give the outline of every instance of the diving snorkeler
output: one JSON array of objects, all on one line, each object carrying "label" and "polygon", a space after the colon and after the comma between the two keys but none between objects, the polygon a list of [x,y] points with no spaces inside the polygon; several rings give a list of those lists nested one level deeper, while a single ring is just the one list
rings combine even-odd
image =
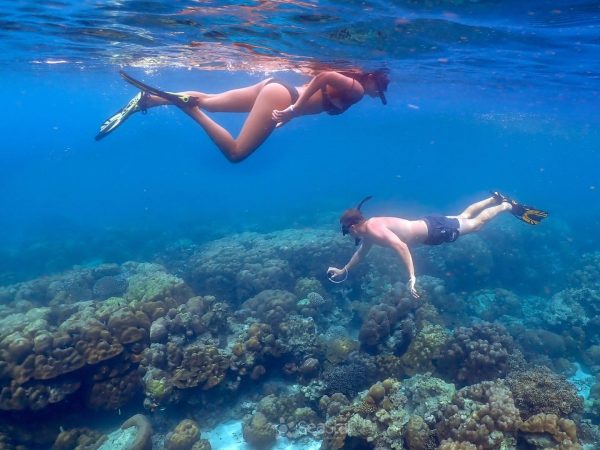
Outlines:
[{"label": "diving snorkeler", "polygon": [[447,242],[453,242],[460,236],[478,231],[487,223],[501,213],[509,211],[518,218],[531,225],[535,225],[548,216],[547,212],[523,205],[497,192],[493,192],[491,197],[473,204],[456,216],[427,216],[417,220],[408,220],[396,217],[373,217],[365,220],[360,208],[370,197],[366,197],[354,208],[347,209],[340,217],[341,230],[343,235],[349,234],[353,237],[358,248],[349,261],[342,269],[328,267],[327,274],[330,280],[339,283],[347,278],[349,270],[361,261],[373,245],[388,247],[395,251],[405,264],[409,277],[407,287],[412,297],[419,298],[416,288],[416,277],[412,257],[408,246],[416,244],[437,245]]},{"label": "diving snorkeler", "polygon": [[[227,159],[233,163],[241,162],[256,150],[276,128],[285,124],[295,117],[325,112],[331,115],[340,115],[366,95],[380,98],[383,104],[387,103],[385,95],[389,81],[386,70],[378,70],[373,72],[342,72],[328,71],[319,73],[308,84],[298,87],[293,87],[276,78],[270,78],[252,86],[232,90],[216,94],[210,94],[194,91],[174,93],[162,91],[147,85],[122,72],[122,77],[141,91],[129,101],[126,106],[108,119],[102,124],[95,140],[100,140],[113,131],[135,112],[142,111],[161,105],[176,105],[200,125]],[[249,113],[240,132],[236,139],[204,112],[243,112]]]}]

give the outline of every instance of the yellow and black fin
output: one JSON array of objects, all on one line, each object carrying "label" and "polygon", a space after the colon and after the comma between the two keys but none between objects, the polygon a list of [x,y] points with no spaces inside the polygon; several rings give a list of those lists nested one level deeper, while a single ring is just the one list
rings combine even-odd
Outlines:
[{"label": "yellow and black fin", "polygon": [[123,71],[119,71],[124,80],[140,89],[141,90],[165,99],[178,106],[183,107],[196,106],[197,102],[195,98],[185,94],[178,94],[160,90],[154,87],[148,85],[134,78]]},{"label": "yellow and black fin", "polygon": [[119,126],[132,114],[139,111],[145,111],[146,109],[145,102],[146,104],[146,94],[142,91],[137,94],[128,102],[126,106],[110,117],[101,125],[99,133],[96,135],[95,140],[99,140],[103,138],[113,131]]},{"label": "yellow and black fin", "polygon": [[536,225],[540,223],[543,219],[548,217],[548,212],[531,207],[519,204],[519,203],[513,200],[511,201],[512,207],[512,214],[521,220],[531,225]]}]

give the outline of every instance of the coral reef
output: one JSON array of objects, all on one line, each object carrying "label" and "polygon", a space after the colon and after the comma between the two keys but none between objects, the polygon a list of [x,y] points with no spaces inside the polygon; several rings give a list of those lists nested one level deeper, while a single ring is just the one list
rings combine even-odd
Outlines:
[{"label": "coral reef", "polygon": [[422,271],[435,277],[442,279],[448,284],[452,286],[468,285],[477,286],[487,282],[495,267],[494,256],[488,242],[478,235],[472,234],[463,237],[452,245],[441,248],[427,246],[417,249],[415,253],[420,259],[422,266]]},{"label": "coral reef", "polygon": [[190,450],[194,444],[198,441],[201,435],[200,431],[196,422],[190,419],[185,419],[178,424],[173,431],[167,434],[164,445],[165,450]]},{"label": "coral reef", "polygon": [[482,381],[504,377],[509,369],[509,358],[515,351],[514,341],[506,332],[505,328],[498,324],[482,323],[469,328],[465,327],[457,328],[447,343],[436,363],[439,370],[461,384],[472,384]]},{"label": "coral reef", "polygon": [[[407,329],[412,321],[409,315],[422,305],[418,303],[413,299],[401,296],[388,298],[386,301],[372,306],[368,311],[359,331],[359,340],[364,349],[371,352],[376,352],[379,346],[392,336],[397,340],[403,342],[407,340],[405,335],[412,334],[412,329],[408,330]],[[398,346],[398,342],[393,342],[391,346]],[[403,319],[409,319],[408,323]]]},{"label": "coral reef", "polygon": [[[410,449],[433,449],[436,441],[434,426],[436,412],[449,403],[454,391],[453,387],[438,379],[427,376],[418,376],[407,380],[407,384],[390,379],[375,383],[366,392],[357,397],[352,405],[346,405],[344,401],[334,400],[334,396],[322,399],[321,408],[328,408],[328,419],[325,425],[325,432],[322,449],[358,448],[380,448],[403,449],[405,440],[410,443]],[[427,402],[422,400],[429,397]]]},{"label": "coral reef", "polygon": [[532,416],[543,413],[550,414],[555,414],[562,418],[573,413],[583,412],[583,403],[574,387],[563,377],[542,366],[538,366],[530,369],[511,372],[506,381],[513,395],[515,403],[521,414],[521,418],[525,420]]},{"label": "coral reef", "polygon": [[193,388],[198,386],[206,390],[218,385],[225,377],[229,364],[228,356],[214,346],[197,343],[179,347],[173,341],[166,344],[153,344],[144,351],[144,357],[140,366],[144,372],[143,381],[146,396],[145,403],[147,408],[154,409],[160,405],[179,402],[181,390]]},{"label": "coral reef", "polygon": [[400,359],[403,369],[406,374],[411,376],[420,373],[430,372],[434,370],[433,360],[439,357],[442,349],[446,344],[449,337],[447,332],[442,326],[430,324],[429,322],[425,322],[422,328],[417,334],[411,342],[407,350]]},{"label": "coral reef", "polygon": [[513,292],[506,289],[498,288],[494,289],[485,289],[479,290],[469,295],[465,303],[466,312],[471,316],[477,317],[485,321],[493,322],[499,319],[503,316],[519,316],[523,313],[521,312],[522,304],[519,297]]},{"label": "coral reef", "polygon": [[329,395],[336,393],[340,393],[350,398],[354,397],[358,392],[368,386],[374,376],[375,370],[374,365],[366,358],[362,358],[357,355],[354,358],[343,364],[333,366],[323,372],[322,379],[325,385],[325,393]]},{"label": "coral reef", "polygon": [[269,449],[276,440],[277,432],[274,426],[270,424],[264,414],[257,412],[248,420],[244,423],[242,428],[244,440],[250,444],[254,448],[259,449]]},{"label": "coral reef", "polygon": [[262,291],[242,304],[242,308],[249,310],[249,314],[262,322],[267,323],[273,327],[277,327],[288,318],[290,314],[296,311],[296,296],[290,292],[283,290],[278,290],[268,289]]},{"label": "coral reef", "polygon": [[55,441],[52,447],[52,450],[78,450],[97,449],[107,437],[102,434],[89,428],[77,428],[63,431],[60,432]]},{"label": "coral reef", "polygon": [[309,292],[306,296],[297,302],[297,309],[300,314],[304,316],[311,317],[316,320],[323,321],[327,313],[330,312],[333,307],[332,302],[317,292]]},{"label": "coral reef", "polygon": [[515,448],[517,431],[521,422],[519,412],[514,403],[510,390],[500,381],[486,381],[464,388],[456,392],[451,404],[444,409],[442,418],[437,425],[438,437],[442,440],[446,439],[459,443],[471,443],[481,450],[507,448]]},{"label": "coral reef", "polygon": [[323,261],[332,260],[343,260],[347,258],[345,242],[339,235],[328,230],[286,230],[270,233],[244,233],[213,241],[199,248],[187,262],[188,270],[186,277],[198,293],[215,295],[219,298],[231,299],[236,304],[268,289],[282,289],[294,292],[296,280],[302,277],[323,279]]},{"label": "coral reef", "polygon": [[[520,424],[519,430],[525,433],[524,439],[529,443],[534,445],[538,448],[566,450],[583,450],[577,438],[577,431],[575,423],[572,420],[560,418],[554,414],[536,414]],[[540,432],[549,435],[547,436],[539,436]],[[533,436],[529,436],[528,433],[533,433]],[[548,440],[548,436],[551,437],[552,441]]]},{"label": "coral reef", "polygon": [[[444,249],[444,259],[432,247],[416,252],[421,300],[411,298],[398,270],[396,255],[384,249],[375,250],[344,285],[327,284],[323,268],[332,260],[346,260],[352,251],[339,236],[327,230],[291,230],[266,234],[246,233],[197,246],[191,244],[177,252],[177,262],[160,256],[185,279],[154,263],[104,264],[0,288],[0,409],[8,420],[0,419],[0,448],[79,448],[150,449],[152,439],[167,450],[205,450],[210,448],[193,419],[175,423],[168,411],[177,404],[182,415],[196,418],[207,428],[220,421],[243,418],[243,438],[254,448],[270,448],[279,434],[299,445],[323,438],[323,449],[356,448],[424,450],[443,449],[576,449],[598,442],[599,388],[593,388],[584,408],[575,388],[559,372],[571,376],[581,364],[596,377],[600,374],[600,321],[599,252],[585,256],[571,278],[578,282],[567,287],[555,279],[545,293],[531,270],[519,280],[532,279],[539,296],[525,295],[497,282],[497,249],[505,245],[472,236]],[[90,413],[142,407],[142,399],[158,432],[154,436],[148,419],[136,415],[108,436],[69,417],[66,411]],[[37,436],[17,424],[31,418],[32,430],[54,414],[66,423],[50,424]],[[498,258],[519,258],[519,248]],[[557,270],[558,262],[543,273]]]},{"label": "coral reef", "polygon": [[153,433],[151,425],[147,417],[141,414],[136,414],[124,422],[121,426],[121,430],[126,430],[134,427],[136,432],[134,442],[129,446],[128,450],[150,450],[152,447],[152,435]]},{"label": "coral reef", "polygon": [[307,297],[311,293],[315,293],[323,297],[327,295],[325,290],[323,286],[319,280],[315,278],[308,278],[302,277],[297,280],[293,291],[297,297],[301,299]]},{"label": "coral reef", "polygon": [[147,417],[141,414],[136,414],[124,422],[121,427],[103,438],[105,439],[100,446],[85,446],[80,450],[88,450],[92,449],[103,450],[152,450],[152,437],[153,431],[150,423]]}]

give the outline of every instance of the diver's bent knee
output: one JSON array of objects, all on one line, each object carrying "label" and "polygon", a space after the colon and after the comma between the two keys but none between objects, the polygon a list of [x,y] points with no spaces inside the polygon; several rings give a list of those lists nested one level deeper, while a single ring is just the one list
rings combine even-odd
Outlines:
[{"label": "diver's bent knee", "polygon": [[229,162],[235,164],[239,163],[245,160],[249,155],[247,154],[239,154],[235,153],[237,154],[227,154],[226,157]]}]

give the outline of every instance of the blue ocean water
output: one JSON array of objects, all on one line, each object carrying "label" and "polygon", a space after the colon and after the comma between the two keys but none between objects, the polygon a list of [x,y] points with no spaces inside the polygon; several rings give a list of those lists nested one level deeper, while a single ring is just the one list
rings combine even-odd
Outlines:
[{"label": "blue ocean water", "polygon": [[[0,93],[4,106],[0,128],[0,286],[10,286],[79,268],[131,261],[168,263],[174,247],[209,244],[220,238],[233,239],[241,232],[266,233],[290,229],[338,231],[338,215],[367,195],[375,196],[365,209],[367,215],[396,215],[413,219],[429,213],[455,214],[496,189],[550,212],[541,235],[531,239],[513,231],[513,218],[503,217],[487,236],[507,263],[463,289],[501,286],[539,295],[577,287],[566,280],[582,255],[600,250],[600,3],[591,1],[344,0],[214,1],[52,1],[48,2],[0,1]],[[274,132],[256,152],[241,164],[229,164],[202,130],[174,106],[136,114],[103,141],[93,140],[101,123],[138,92],[121,79],[119,69],[168,91],[193,90],[214,93],[253,84],[273,75],[297,86],[307,83],[316,71],[327,68],[389,69],[388,105],[367,97],[340,116],[315,115],[297,118]],[[210,116],[237,135],[245,115],[216,113]],[[532,259],[511,259],[515,234],[519,249]],[[348,241],[342,259],[351,256],[352,244]],[[600,345],[596,336],[584,348]]]},{"label": "blue ocean water", "polygon": [[[2,7],[2,96],[6,105],[3,124],[1,215],[2,245],[18,249],[46,236],[57,239],[79,233],[98,236],[107,228],[150,227],[155,232],[169,231],[181,223],[212,223],[207,229],[226,226],[236,230],[295,224],[322,211],[340,211],[370,193],[383,205],[409,216],[425,211],[452,212],[493,189],[504,189],[521,200],[549,208],[557,220],[595,221],[597,216],[598,158],[598,6],[593,2],[565,2],[548,6],[543,2],[439,2],[231,2],[227,3],[165,2],[57,2],[44,5],[7,1]],[[136,91],[116,74],[122,67],[149,83],[170,90],[195,89],[216,92],[253,83],[273,74],[300,85],[311,78],[297,72],[320,65],[391,69],[388,106],[367,99],[340,117],[304,117],[275,132],[258,152],[237,168],[224,161],[204,133],[179,111],[165,108],[135,117],[103,142],[92,140],[102,120],[120,108]],[[243,121],[239,115],[216,114],[217,119],[235,132]]]}]

